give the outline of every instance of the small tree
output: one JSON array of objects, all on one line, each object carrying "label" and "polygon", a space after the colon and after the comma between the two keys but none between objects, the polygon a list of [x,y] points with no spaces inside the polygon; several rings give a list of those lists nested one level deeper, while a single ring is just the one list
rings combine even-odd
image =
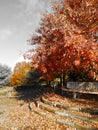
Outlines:
[{"label": "small tree", "polygon": [[4,65],[0,64],[0,86],[5,85],[10,85],[10,80],[11,72],[12,74],[11,68],[6,65]]},{"label": "small tree", "polygon": [[28,63],[24,61],[22,62],[17,63],[14,69],[14,71],[11,78],[11,86],[20,86],[25,85],[25,80],[22,80],[27,77],[28,72],[31,70],[30,63]]}]

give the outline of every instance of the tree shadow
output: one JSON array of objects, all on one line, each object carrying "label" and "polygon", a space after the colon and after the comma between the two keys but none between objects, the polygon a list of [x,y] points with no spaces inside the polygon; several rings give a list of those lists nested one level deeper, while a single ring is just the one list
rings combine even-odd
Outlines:
[{"label": "tree shadow", "polygon": [[33,86],[21,86],[15,87],[16,95],[14,96],[16,96],[18,100],[24,100],[26,102],[33,100],[34,100],[41,97],[42,96],[46,94],[48,94],[54,91],[53,90],[51,87],[50,87],[46,85],[40,86],[35,85]]}]

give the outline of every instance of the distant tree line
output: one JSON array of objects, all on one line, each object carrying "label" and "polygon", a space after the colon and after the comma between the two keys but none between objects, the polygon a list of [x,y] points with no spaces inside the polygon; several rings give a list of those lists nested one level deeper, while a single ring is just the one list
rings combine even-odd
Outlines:
[{"label": "distant tree line", "polygon": [[0,86],[6,85],[10,85],[10,79],[12,72],[10,67],[6,65],[0,64]]}]

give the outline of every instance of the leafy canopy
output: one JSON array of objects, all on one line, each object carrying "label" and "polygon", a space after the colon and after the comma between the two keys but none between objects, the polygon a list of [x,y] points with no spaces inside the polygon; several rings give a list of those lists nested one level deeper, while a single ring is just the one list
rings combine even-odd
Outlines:
[{"label": "leafy canopy", "polygon": [[70,72],[81,73],[79,72],[87,73],[88,77],[94,78],[92,79],[94,80],[98,80],[98,31],[97,33],[98,27],[98,9],[97,11],[98,4],[97,0],[62,0],[61,2],[57,2],[54,4],[52,13],[45,14],[40,24],[40,27],[37,32],[37,35],[32,37],[31,44],[32,45],[38,44],[38,46],[36,50],[30,50],[30,54],[26,56],[31,60],[32,64],[32,67],[37,69],[38,71],[43,73],[44,77],[48,80],[50,80],[59,75],[69,75]]}]

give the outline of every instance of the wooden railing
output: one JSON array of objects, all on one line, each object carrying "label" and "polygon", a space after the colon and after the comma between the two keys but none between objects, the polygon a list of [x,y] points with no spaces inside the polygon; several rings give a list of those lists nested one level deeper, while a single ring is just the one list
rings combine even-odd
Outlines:
[{"label": "wooden railing", "polygon": [[63,96],[65,92],[71,92],[73,94],[73,98],[77,99],[75,98],[80,96],[77,96],[82,93],[83,94],[89,94],[98,95],[98,82],[68,82],[66,88],[64,87],[61,88],[61,92]]}]

